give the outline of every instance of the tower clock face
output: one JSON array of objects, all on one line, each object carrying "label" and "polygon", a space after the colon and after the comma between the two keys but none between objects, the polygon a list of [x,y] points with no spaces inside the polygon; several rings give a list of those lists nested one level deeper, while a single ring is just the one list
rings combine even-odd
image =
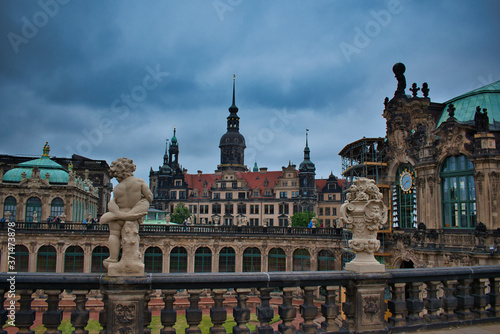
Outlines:
[{"label": "tower clock face", "polygon": [[406,192],[410,190],[412,187],[413,182],[412,175],[408,172],[406,171],[402,173],[400,177],[400,186],[402,190]]}]

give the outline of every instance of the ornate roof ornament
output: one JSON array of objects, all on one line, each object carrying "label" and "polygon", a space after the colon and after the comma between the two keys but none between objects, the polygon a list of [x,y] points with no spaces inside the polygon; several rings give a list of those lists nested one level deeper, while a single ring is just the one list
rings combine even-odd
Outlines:
[{"label": "ornate roof ornament", "polygon": [[395,96],[405,96],[406,80],[404,74],[404,73],[406,69],[404,64],[402,63],[396,63],[393,67],[393,72],[398,82],[397,89],[395,92]]}]

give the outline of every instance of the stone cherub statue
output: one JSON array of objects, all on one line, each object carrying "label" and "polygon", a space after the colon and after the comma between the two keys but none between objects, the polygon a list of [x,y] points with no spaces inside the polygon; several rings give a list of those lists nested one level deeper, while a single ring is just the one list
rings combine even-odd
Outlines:
[{"label": "stone cherub statue", "polygon": [[[139,249],[139,224],[143,222],[143,217],[147,214],[153,195],[144,180],[132,176],[136,168],[131,159],[124,158],[120,158],[110,164],[110,177],[115,177],[119,183],[113,190],[114,194],[113,198],[108,204],[108,212],[103,215],[100,220],[100,224],[109,224],[110,235],[109,238],[109,246],[110,256],[103,261],[103,265],[108,269],[108,276],[144,276],[144,264]],[[122,257],[118,263],[118,258],[120,250],[120,245],[122,249]]]}]

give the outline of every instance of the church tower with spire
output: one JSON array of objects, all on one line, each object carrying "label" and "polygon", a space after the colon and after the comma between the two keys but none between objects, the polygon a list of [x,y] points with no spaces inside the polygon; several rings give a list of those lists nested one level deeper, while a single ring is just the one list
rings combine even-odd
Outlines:
[{"label": "church tower with spire", "polygon": [[301,208],[301,212],[306,210],[314,212],[314,209],[317,198],[316,199],[315,178],[315,167],[314,163],[310,159],[310,150],[308,146],[308,129],[306,129],[306,145],[304,149],[304,159],[299,166],[299,189]]},{"label": "church tower with spire", "polygon": [[221,137],[219,147],[221,151],[221,162],[216,171],[230,170],[243,172],[248,170],[244,163],[244,149],[246,148],[245,139],[242,134],[239,133],[239,117],[237,114],[239,109],[235,104],[235,76],[233,76],[233,91],[232,104],[228,109],[230,113],[227,119],[227,132]]}]

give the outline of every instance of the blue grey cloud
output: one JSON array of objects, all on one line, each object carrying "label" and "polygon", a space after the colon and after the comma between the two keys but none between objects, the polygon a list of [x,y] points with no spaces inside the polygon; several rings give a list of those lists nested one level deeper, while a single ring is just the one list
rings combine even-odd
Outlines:
[{"label": "blue grey cloud", "polygon": [[177,126],[181,164],[191,172],[212,172],[220,161],[218,143],[226,127],[227,108],[231,105],[232,74],[236,73],[236,103],[240,109],[241,131],[247,139],[247,164],[279,169],[290,161],[299,164],[303,156],[305,127],[310,129],[311,158],[316,164],[318,177],[327,177],[331,171],[340,176],[341,168],[338,152],[347,144],[364,136],[385,136],[385,123],[381,115],[384,96],[393,96],[396,85],[391,65],[400,61],[406,64],[407,84],[429,82],[431,100],[441,102],[500,78],[498,33],[500,5],[496,0],[422,1],[399,0],[375,1],[249,1],[208,0],[204,1],[107,1],[45,0],[26,2],[7,0],[0,2],[0,105],[3,123],[2,154],[40,154],[45,140],[50,142],[53,155],[68,156],[74,153],[110,162],[120,156],[129,156],[137,162],[139,176],[147,179],[149,168],[161,165],[166,139],[171,137],[173,127]]}]

